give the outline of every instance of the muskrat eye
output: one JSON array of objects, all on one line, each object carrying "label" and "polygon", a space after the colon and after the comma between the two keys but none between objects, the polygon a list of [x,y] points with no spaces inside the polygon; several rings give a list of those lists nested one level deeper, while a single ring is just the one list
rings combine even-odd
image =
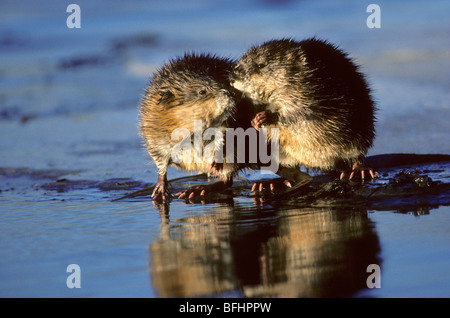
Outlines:
[{"label": "muskrat eye", "polygon": [[260,69],[265,67],[267,65],[263,63],[259,63],[257,66],[259,69],[260,67]]},{"label": "muskrat eye", "polygon": [[206,94],[206,90],[204,89],[200,89],[202,90],[198,91],[198,95],[205,95]]}]

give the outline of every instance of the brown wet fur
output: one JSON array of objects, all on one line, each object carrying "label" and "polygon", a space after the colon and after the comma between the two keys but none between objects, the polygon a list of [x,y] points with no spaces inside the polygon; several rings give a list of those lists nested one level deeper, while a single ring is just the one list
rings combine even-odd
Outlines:
[{"label": "brown wet fur", "polygon": [[[319,169],[323,171],[339,170],[344,171],[353,170],[364,171],[364,158],[375,137],[375,106],[365,79],[356,66],[342,50],[327,42],[313,38],[299,42],[287,39],[269,41],[248,50],[236,64],[232,77],[232,85],[259,103],[264,103],[268,106],[259,112],[252,120],[252,125],[257,129],[263,127],[279,129],[280,147],[280,165],[286,167],[304,166],[309,169]],[[370,170],[366,176],[372,176],[374,171]]]},{"label": "brown wet fur", "polygon": [[[254,107],[250,99],[243,99],[242,94],[229,85],[229,75],[234,65],[234,61],[207,54],[187,54],[171,60],[160,68],[154,75],[146,89],[145,94],[141,101],[140,110],[140,131],[146,145],[147,151],[157,166],[159,175],[152,197],[158,200],[166,200],[173,196],[168,189],[167,172],[167,167],[172,164],[183,170],[201,172],[209,172],[215,167],[214,162],[203,157],[196,161],[194,150],[186,154],[190,160],[183,160],[177,163],[173,161],[172,150],[183,138],[172,138],[172,134],[177,128],[188,129],[191,147],[193,150],[194,120],[202,120],[201,135],[207,128],[218,128],[223,133],[227,127],[250,127],[250,120],[255,115],[252,111]],[[188,197],[192,195],[201,195],[211,191],[217,191],[229,187],[232,183],[233,175],[241,169],[251,167],[248,165],[222,162],[217,173],[220,181],[212,184],[197,186],[176,195],[180,197]],[[202,139],[202,153],[211,141]]]}]

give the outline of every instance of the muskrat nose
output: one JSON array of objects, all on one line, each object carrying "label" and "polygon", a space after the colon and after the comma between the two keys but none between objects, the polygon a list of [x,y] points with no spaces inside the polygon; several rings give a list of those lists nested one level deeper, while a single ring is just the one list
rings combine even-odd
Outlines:
[{"label": "muskrat nose", "polygon": [[228,88],[224,88],[220,89],[221,94],[222,94],[228,97],[234,97],[235,94],[234,89],[227,87]]}]

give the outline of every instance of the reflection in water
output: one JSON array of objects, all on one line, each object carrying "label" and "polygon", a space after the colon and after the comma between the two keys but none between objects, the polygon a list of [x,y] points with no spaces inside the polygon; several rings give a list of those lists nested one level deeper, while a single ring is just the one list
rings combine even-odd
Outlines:
[{"label": "reflection in water", "polygon": [[366,271],[368,264],[381,264],[378,258],[379,242],[365,209],[347,208],[302,208],[276,209],[269,207],[243,207],[230,204],[210,205],[211,211],[191,217],[168,221],[168,205],[163,206],[162,225],[160,238],[150,245],[150,268],[153,286],[160,297],[187,297],[214,296],[229,293],[238,294],[245,297],[330,297],[349,296],[366,287],[366,280],[369,275]]}]

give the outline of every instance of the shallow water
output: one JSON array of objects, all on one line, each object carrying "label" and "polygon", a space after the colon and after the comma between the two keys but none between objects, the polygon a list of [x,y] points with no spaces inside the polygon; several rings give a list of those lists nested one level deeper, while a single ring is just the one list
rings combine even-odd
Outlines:
[{"label": "shallow water", "polygon": [[[448,239],[450,227],[449,194],[440,197],[445,206],[424,202],[428,197],[407,197],[399,209],[389,197],[381,204],[375,200],[372,205],[353,202],[342,204],[323,199],[310,205],[292,203],[279,205],[257,204],[247,197],[248,189],[241,195],[234,194],[213,203],[191,204],[176,200],[164,205],[153,205],[146,197],[110,202],[124,191],[118,190],[105,191],[97,189],[91,184],[86,188],[66,190],[57,193],[36,186],[34,190],[22,190],[20,183],[28,189],[35,180],[28,177],[13,182],[18,188],[3,191],[0,203],[3,218],[0,227],[1,256],[0,260],[2,296],[12,297],[188,297],[211,296],[234,297],[324,297],[333,296],[380,297],[447,297],[450,278],[447,270],[450,264]],[[66,266],[77,263],[81,269],[81,289],[69,289],[66,285]],[[381,269],[381,289],[367,289],[368,264],[378,264]],[[386,208],[386,202],[393,205]]]},{"label": "shallow water", "polygon": [[[120,5],[102,1],[77,1],[82,10],[82,29],[67,29],[66,4],[52,1],[1,1],[0,10],[0,297],[180,297],[213,296],[314,297],[337,296],[364,297],[450,297],[449,255],[450,215],[448,198],[449,164],[420,165],[419,169],[433,180],[441,182],[440,193],[390,199],[377,192],[367,203],[318,200],[311,204],[295,201],[288,204],[254,204],[245,183],[235,185],[234,192],[205,203],[190,204],[177,200],[159,207],[145,198],[111,201],[125,194],[153,185],[156,180],[156,169],[143,149],[137,130],[137,105],[151,73],[169,58],[187,51],[206,51],[237,58],[249,46],[271,38],[291,36],[300,39],[315,35],[339,44],[360,63],[370,82],[379,108],[376,141],[369,154],[399,153],[450,153],[448,138],[450,63],[448,1],[408,1],[378,1],[382,11],[382,29],[367,29],[365,6],[354,0],[339,5],[331,1],[230,1],[166,2],[133,0]],[[368,264],[380,264],[381,288],[367,289]],[[67,288],[68,264],[78,264],[81,269],[81,288]],[[386,185],[398,169],[381,171],[385,174],[374,186]],[[168,172],[170,180],[188,174],[173,169]],[[258,174],[242,175],[249,180],[258,179]]]}]

